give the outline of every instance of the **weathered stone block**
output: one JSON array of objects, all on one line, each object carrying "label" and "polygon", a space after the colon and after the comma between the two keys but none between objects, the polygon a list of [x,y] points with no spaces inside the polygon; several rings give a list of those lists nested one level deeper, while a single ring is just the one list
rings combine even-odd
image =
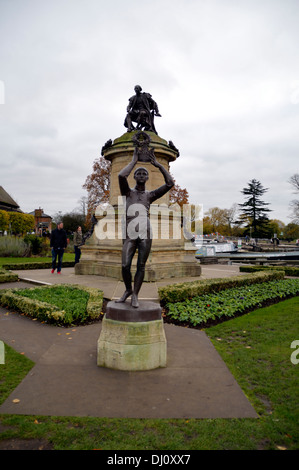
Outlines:
[{"label": "weathered stone block", "polygon": [[[119,370],[135,371],[142,370],[149,370],[161,367],[166,367],[167,357],[167,344],[164,330],[163,319],[148,321],[120,321],[107,318],[105,314],[102,323],[102,328],[97,347],[97,365],[103,367]],[[138,315],[143,309],[143,305],[133,314]],[[134,308],[127,304],[129,310]]]}]

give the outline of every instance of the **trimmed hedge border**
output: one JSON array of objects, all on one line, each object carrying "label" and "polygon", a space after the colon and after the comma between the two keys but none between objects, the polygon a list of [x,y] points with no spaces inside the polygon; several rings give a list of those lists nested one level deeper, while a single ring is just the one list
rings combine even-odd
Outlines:
[{"label": "trimmed hedge border", "polygon": [[[41,269],[51,269],[52,265],[51,261],[47,262],[34,262],[16,263],[12,264],[8,263],[1,264],[1,268],[9,270],[20,270]],[[62,262],[62,267],[72,267],[76,264],[75,263],[74,261],[64,261],[66,262]]]},{"label": "trimmed hedge border", "polygon": [[159,295],[162,305],[169,303],[181,302],[196,296],[206,294],[219,292],[226,289],[247,285],[276,280],[283,279],[285,274],[284,271],[278,271],[259,272],[245,275],[241,275],[228,278],[222,278],[201,280],[175,284],[161,287],[158,290]]},{"label": "trimmed hedge border", "polygon": [[251,273],[256,272],[273,270],[274,271],[284,271],[284,272],[286,276],[298,277],[299,275],[299,267],[285,266],[255,266],[247,265],[245,266],[240,266],[239,268],[240,272],[244,272]]},{"label": "trimmed hedge border", "polygon": [[16,274],[1,268],[0,266],[0,283],[13,282],[17,281],[18,279],[18,275]]},{"label": "trimmed hedge border", "polygon": [[[39,320],[66,326],[71,324],[65,320],[66,312],[48,303],[22,296],[17,294],[18,289],[8,289],[0,290],[0,304],[4,307],[13,309]],[[72,287],[89,292],[89,299],[87,305],[88,320],[94,321],[101,318],[103,302],[103,292],[99,289],[86,287],[84,286],[70,284],[62,285],[59,286]],[[50,289],[57,286],[41,286],[37,289]]]},{"label": "trimmed hedge border", "polygon": [[165,322],[173,323],[181,326],[195,328],[206,328],[219,323],[255,310],[262,307],[272,305],[276,303],[299,295],[299,279],[294,279],[287,278],[283,279],[227,289],[220,292],[201,295],[186,300],[182,302],[170,303],[165,305],[163,314]]}]

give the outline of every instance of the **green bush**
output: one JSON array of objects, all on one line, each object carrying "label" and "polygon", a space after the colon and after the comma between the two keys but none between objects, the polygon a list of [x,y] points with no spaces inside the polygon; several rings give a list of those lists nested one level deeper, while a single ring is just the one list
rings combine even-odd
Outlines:
[{"label": "green bush", "polygon": [[166,316],[177,323],[181,323],[186,324],[192,327],[202,327],[212,322],[230,318],[238,314],[250,311],[263,306],[267,302],[271,302],[284,299],[291,296],[299,295],[299,279],[280,279],[282,280],[271,281],[255,284],[227,289],[220,292],[196,296],[183,302],[167,303],[165,307]]},{"label": "green bush", "polygon": [[82,286],[70,285],[60,285],[58,286],[46,286],[34,288],[22,289],[14,289],[0,290],[0,304],[8,308],[14,309],[27,315],[49,323],[67,326],[75,324],[81,324],[93,320],[101,318],[101,313],[103,302],[103,293],[100,289],[86,288]]},{"label": "green bush", "polygon": [[[49,259],[49,261],[39,262],[32,261],[23,263],[4,263],[2,264],[2,268],[9,270],[21,270],[42,269],[51,269],[52,265],[52,263]],[[75,263],[74,261],[63,261],[62,263],[62,267],[73,267]]]},{"label": "green bush", "polygon": [[240,266],[240,272],[246,272],[250,273],[264,271],[271,270],[280,271],[284,271],[285,275],[287,276],[298,277],[299,275],[299,267],[285,266],[254,266],[249,265],[245,266]]},{"label": "green bush", "polygon": [[39,237],[35,235],[26,235],[24,238],[25,243],[27,243],[31,248],[32,255],[33,254],[40,254],[42,250],[43,238]]},{"label": "green bush", "polygon": [[18,280],[18,275],[4,269],[3,270],[0,266],[0,283],[10,282],[14,282]]},{"label": "green bush", "polygon": [[29,256],[30,252],[30,248],[28,244],[24,242],[24,239],[19,237],[13,236],[1,236],[0,239],[0,257],[24,257]]},{"label": "green bush", "polygon": [[25,234],[33,230],[34,229],[35,221],[34,216],[30,214],[26,214],[18,212],[8,212],[11,233],[12,233],[16,235]]},{"label": "green bush", "polygon": [[282,279],[284,276],[284,271],[271,271],[267,272],[259,272],[245,275],[241,275],[227,278],[199,280],[190,282],[174,284],[159,288],[158,291],[162,305],[163,304],[171,302],[173,303],[183,301],[192,297],[210,293],[220,292],[221,291],[227,289],[245,285],[250,285],[266,281]]},{"label": "green bush", "polygon": [[7,211],[1,210],[0,211],[0,231],[2,231],[3,232],[8,230],[9,228],[9,216]]}]

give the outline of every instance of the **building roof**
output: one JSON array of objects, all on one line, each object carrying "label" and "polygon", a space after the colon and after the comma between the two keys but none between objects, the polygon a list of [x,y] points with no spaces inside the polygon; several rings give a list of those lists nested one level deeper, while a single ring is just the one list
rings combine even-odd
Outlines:
[{"label": "building roof", "polygon": [[5,190],[1,185],[0,188],[0,209],[2,210],[18,212],[22,212],[19,206],[13,199]]},{"label": "building roof", "polygon": [[[42,209],[41,219],[42,218],[48,218],[52,219],[53,218],[49,215],[44,213]],[[31,215],[35,216],[36,212],[35,210],[31,212],[28,213]]]}]

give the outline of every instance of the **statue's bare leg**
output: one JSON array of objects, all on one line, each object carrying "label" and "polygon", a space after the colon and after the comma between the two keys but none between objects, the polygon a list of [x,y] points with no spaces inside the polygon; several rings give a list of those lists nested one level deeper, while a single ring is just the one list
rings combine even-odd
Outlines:
[{"label": "statue's bare leg", "polygon": [[122,273],[123,279],[126,289],[121,298],[115,301],[118,303],[124,302],[128,297],[132,295],[133,291],[132,286],[131,265],[133,257],[135,253],[137,247],[135,242],[135,240],[126,239],[123,244],[122,259]]},{"label": "statue's bare leg", "polygon": [[125,291],[122,296],[123,297],[121,297],[114,302],[119,303],[125,302],[128,297],[132,295],[133,292],[132,289],[130,290],[125,290]]},{"label": "statue's bare leg", "polygon": [[134,279],[134,288],[131,299],[131,305],[136,308],[139,308],[138,295],[143,282],[145,271],[145,265],[149,255],[151,248],[152,241],[150,237],[149,239],[139,240],[138,249],[138,253],[137,268],[136,273]]}]

